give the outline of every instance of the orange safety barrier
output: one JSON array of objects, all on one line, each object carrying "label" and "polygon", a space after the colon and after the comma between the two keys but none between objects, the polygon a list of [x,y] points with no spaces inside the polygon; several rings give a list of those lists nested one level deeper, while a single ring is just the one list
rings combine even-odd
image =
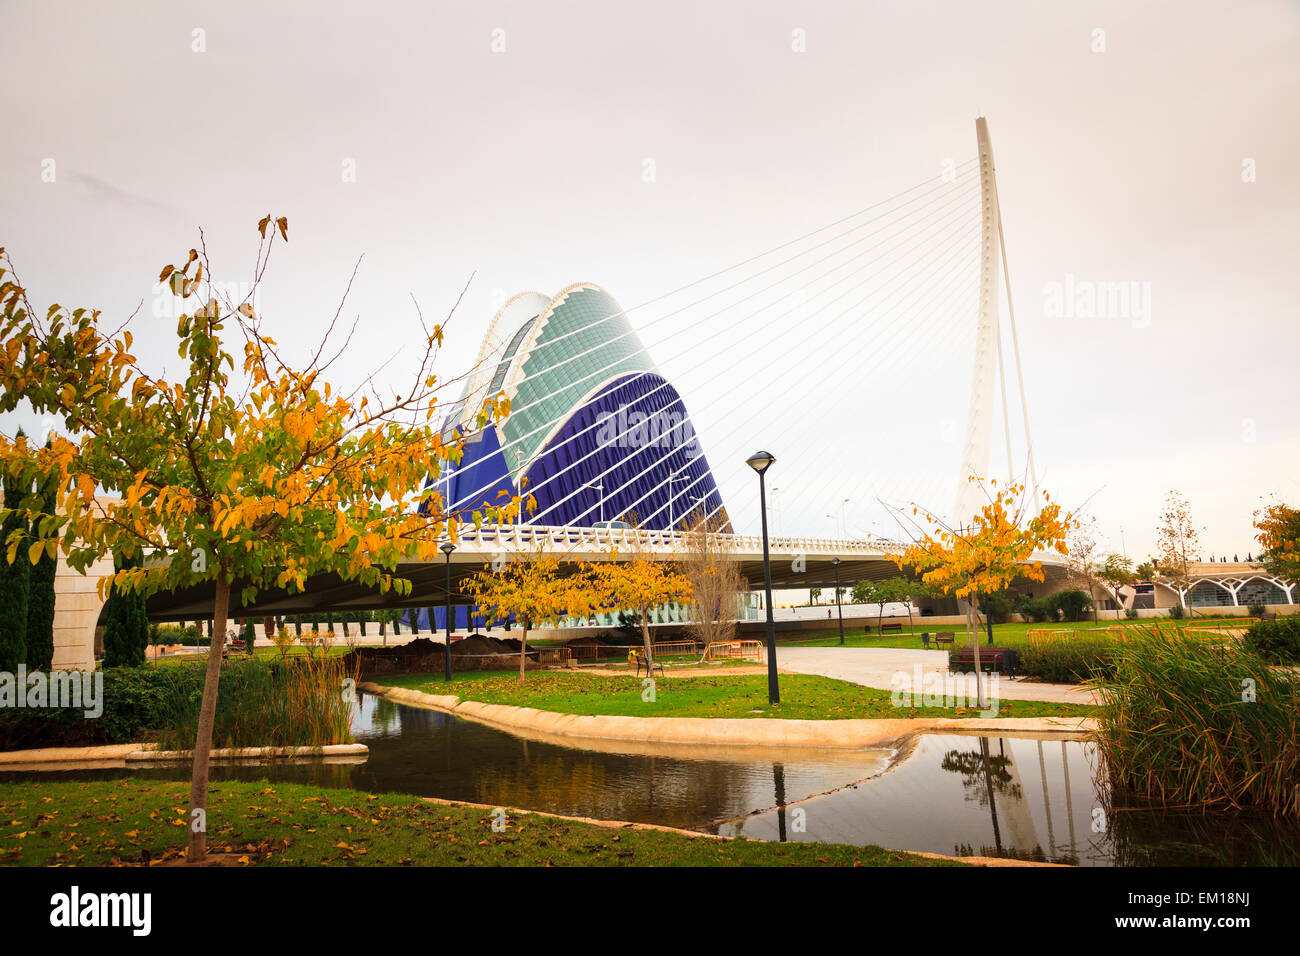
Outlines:
[{"label": "orange safety barrier", "polygon": [[755,640],[738,640],[726,642],[717,642],[707,645],[705,660],[752,660],[760,662],[764,659],[762,642]]}]

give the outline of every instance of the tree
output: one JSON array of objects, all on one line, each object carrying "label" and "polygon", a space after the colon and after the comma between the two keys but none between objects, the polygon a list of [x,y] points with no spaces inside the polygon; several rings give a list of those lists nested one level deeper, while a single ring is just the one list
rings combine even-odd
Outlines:
[{"label": "tree", "polygon": [[671,562],[657,559],[639,544],[640,530],[630,533],[637,536],[627,543],[621,559],[618,550],[611,554],[610,560],[589,566],[583,576],[590,585],[592,596],[590,605],[607,609],[627,609],[635,612],[639,620],[646,660],[653,663],[653,648],[649,628],[649,614],[654,607],[674,601],[687,602],[692,596],[692,582]]},{"label": "tree", "polygon": [[810,606],[816,605],[822,593],[822,589],[818,587],[810,588]]},{"label": "tree", "polygon": [[512,615],[521,624],[522,632],[519,661],[519,682],[524,683],[528,633],[530,629],[556,623],[570,615],[586,615],[594,605],[589,579],[580,571],[568,577],[559,576],[559,556],[550,552],[539,550],[516,556],[515,560],[481,571],[467,582],[466,590],[487,615],[495,621],[507,622]]},{"label": "tree", "polygon": [[[27,663],[27,645],[28,603],[32,562],[26,559],[26,547],[21,558],[17,554],[28,532],[28,520],[23,509],[31,487],[30,474],[11,466],[4,468],[2,476],[4,510],[0,530],[0,539],[4,543],[7,559],[0,567],[0,671],[15,672],[19,665]],[[25,444],[26,438],[20,431],[17,439],[19,444]]]},{"label": "tree", "polygon": [[706,645],[734,640],[739,597],[745,586],[737,566],[730,556],[731,539],[721,518],[717,516],[709,518],[697,513],[684,536],[680,565],[682,572],[689,581],[692,598],[691,618],[685,629],[697,642]]},{"label": "tree", "polygon": [[[26,633],[27,664],[30,669],[50,670],[54,651],[53,626],[56,606],[55,581],[57,570],[57,558],[41,548],[36,562],[30,570],[28,614]],[[41,514],[37,522],[55,514],[57,492],[56,479],[47,478],[37,489]]]},{"label": "tree", "polygon": [[1070,580],[1086,589],[1093,607],[1094,623],[1099,623],[1099,614],[1095,595],[1099,568],[1098,560],[1099,550],[1095,517],[1089,516],[1079,519],[1067,536],[1067,575]]},{"label": "tree", "polygon": [[1164,505],[1156,530],[1158,559],[1157,576],[1178,593],[1180,606],[1189,611],[1185,596],[1192,583],[1190,566],[1199,547],[1198,533],[1193,523],[1188,502],[1178,491],[1172,489],[1166,496]]},{"label": "tree", "polygon": [[[900,568],[910,567],[921,573],[923,583],[967,601],[968,633],[974,633],[978,611],[978,595],[998,592],[1019,577],[1042,582],[1045,577],[1040,561],[1032,559],[1036,552],[1049,549],[1066,554],[1066,534],[1075,523],[1071,515],[1062,516],[1060,506],[1043,493],[1045,503],[1037,514],[1030,515],[1024,484],[1013,483],[1000,490],[995,479],[982,510],[958,531],[913,504],[910,522],[917,532],[915,539],[903,554],[890,556]],[[981,704],[985,704],[980,674],[979,641],[973,641],[977,689]],[[914,519],[923,516],[926,527],[922,529]]]},{"label": "tree", "polygon": [[[63,551],[69,567],[84,573],[92,562],[110,553],[151,557],[146,566],[121,569],[98,583],[147,594],[210,582],[214,591],[213,624],[193,756],[188,859],[198,861],[205,855],[208,766],[221,665],[220,648],[235,597],[246,606],[266,587],[300,592],[311,575],[329,572],[384,592],[410,593],[411,583],[395,574],[400,561],[435,561],[439,540],[455,539],[462,516],[445,514],[435,483],[425,482],[461,451],[462,435],[443,438],[434,423],[439,384],[432,368],[444,331],[420,321],[423,333],[403,354],[410,380],[380,387],[371,375],[345,395],[323,379],[346,345],[331,344],[339,314],[325,323],[323,338],[301,366],[268,334],[252,305],[277,235],[287,241],[287,219],[259,221],[259,242],[249,294],[239,303],[216,297],[209,256],[192,248],[182,265],[167,264],[158,275],[184,311],[175,330],[184,373],[174,381],[146,372],[131,351],[130,319],[115,331],[101,331],[99,311],[53,305],[45,313],[34,310],[7,254],[0,250],[0,413],[26,401],[36,413],[57,416],[66,432],[40,452],[0,436],[0,460],[42,477],[58,476],[58,514],[32,527],[30,553]],[[507,522],[519,511],[517,497],[473,514]],[[488,398],[478,416],[480,427],[509,407],[500,394]],[[97,486],[120,497],[97,499]]]},{"label": "tree", "polygon": [[1300,512],[1281,502],[1276,502],[1254,513],[1253,525],[1257,531],[1257,538],[1263,549],[1258,558],[1270,573],[1283,580],[1293,583],[1300,583]]},{"label": "tree", "polygon": [[1097,572],[1097,578],[1110,589],[1117,605],[1121,605],[1119,590],[1123,587],[1133,585],[1137,579],[1131,561],[1123,555],[1113,553],[1106,556]]},{"label": "tree", "polygon": [[[149,639],[147,614],[144,595],[138,590],[124,587],[113,583],[108,586],[108,596],[104,608],[104,668],[140,666],[146,661],[144,651]],[[139,567],[141,562],[136,555],[114,555],[114,570],[118,572]]]}]

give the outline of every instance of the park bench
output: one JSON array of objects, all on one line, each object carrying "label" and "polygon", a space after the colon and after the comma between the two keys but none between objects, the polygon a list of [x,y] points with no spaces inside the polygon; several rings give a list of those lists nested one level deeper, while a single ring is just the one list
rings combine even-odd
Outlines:
[{"label": "park bench", "polygon": [[[981,647],[979,651],[981,669],[998,671],[1013,675],[1016,671],[1018,655],[1016,650],[1011,648]],[[975,661],[974,648],[964,647],[950,653],[949,670],[973,669]]]},{"label": "park bench", "polygon": [[657,669],[661,675],[666,677],[663,665],[657,661],[647,661],[645,655],[639,652],[634,655],[637,668],[637,676],[639,676],[643,668],[644,668],[648,676],[653,676],[654,669]]},{"label": "park bench", "polygon": [[939,632],[932,636],[927,631],[921,635],[924,648],[929,648],[931,643],[937,644],[946,644],[950,645],[954,643],[954,632]]},{"label": "park bench", "polygon": [[902,632],[903,626],[901,623],[880,624],[879,632],[883,634],[886,632]]}]

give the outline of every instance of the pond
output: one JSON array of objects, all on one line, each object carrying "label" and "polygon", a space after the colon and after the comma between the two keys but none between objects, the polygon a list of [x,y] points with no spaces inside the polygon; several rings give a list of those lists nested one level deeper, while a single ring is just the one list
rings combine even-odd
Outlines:
[{"label": "pond", "polygon": [[[1086,865],[1294,865],[1300,862],[1300,826],[1258,816],[1212,816],[1109,807],[1096,780],[1096,751],[1085,742],[946,734],[922,734],[900,754],[880,750],[780,752],[701,747],[690,750],[603,742],[600,751],[531,740],[438,712],[402,706],[363,693],[354,716],[354,732],[371,750],[365,762],[213,766],[212,779],[259,779],[438,797],[588,817],[646,822],[749,838],[869,844],[958,855],[1000,856]],[[0,778],[81,779],[128,776],[188,778],[188,766],[0,774]]]}]

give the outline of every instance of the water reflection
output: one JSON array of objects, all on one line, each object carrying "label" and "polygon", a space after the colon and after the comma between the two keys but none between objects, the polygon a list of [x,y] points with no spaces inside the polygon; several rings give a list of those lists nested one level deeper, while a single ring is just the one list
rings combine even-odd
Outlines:
[{"label": "water reflection", "polygon": [[[516,736],[434,711],[411,708],[362,694],[353,718],[357,738],[371,748],[363,765],[312,763],[212,767],[213,780],[233,779],[299,782],[371,792],[401,792],[571,815],[654,823],[764,839],[867,844],[961,855],[1004,856],[1087,865],[1300,865],[1300,826],[1257,817],[1206,817],[1110,806],[1097,780],[1096,750],[1086,743],[962,735],[924,735],[884,773],[884,752],[805,751],[774,758],[770,751],[735,752],[697,748],[656,755],[643,744],[628,744],[633,753],[582,749]],[[33,773],[0,772],[0,779],[80,779],[135,776],[188,780],[187,766]]]}]

